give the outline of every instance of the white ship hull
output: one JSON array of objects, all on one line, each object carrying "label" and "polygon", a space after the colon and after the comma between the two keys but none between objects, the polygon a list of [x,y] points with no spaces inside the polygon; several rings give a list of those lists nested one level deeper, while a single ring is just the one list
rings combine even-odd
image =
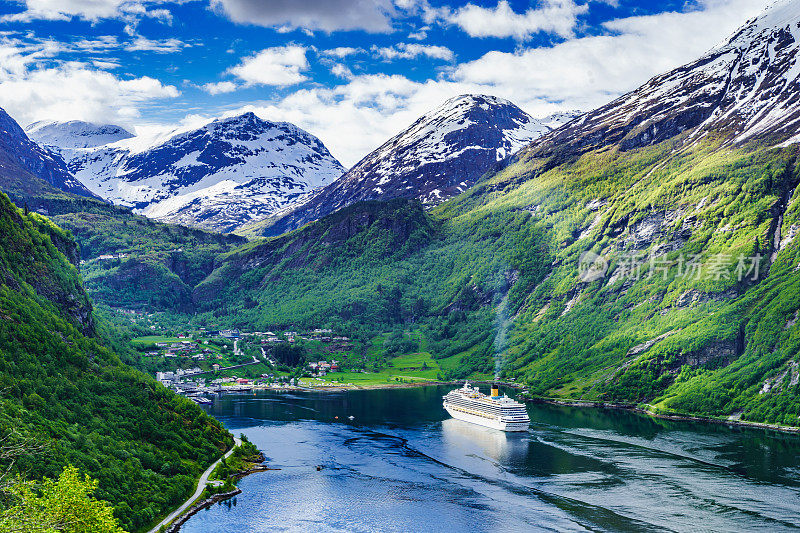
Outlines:
[{"label": "white ship hull", "polygon": [[495,417],[481,416],[465,412],[461,410],[445,404],[444,408],[453,418],[490,428],[502,431],[511,432],[516,432],[527,431],[529,427],[529,422],[504,422]]}]

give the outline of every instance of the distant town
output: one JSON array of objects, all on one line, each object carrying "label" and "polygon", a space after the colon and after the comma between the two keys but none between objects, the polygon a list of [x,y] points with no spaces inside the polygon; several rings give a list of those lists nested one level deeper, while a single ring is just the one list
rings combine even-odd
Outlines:
[{"label": "distant town", "polygon": [[[149,344],[148,348],[143,352],[144,357],[172,360],[178,363],[189,361],[198,364],[185,368],[179,366],[171,370],[155,371],[154,376],[162,385],[199,403],[210,402],[202,395],[210,393],[250,391],[254,389],[276,389],[345,386],[353,386],[352,383],[329,382],[323,379],[329,372],[338,372],[342,369],[339,360],[332,357],[309,362],[303,361],[298,367],[290,367],[296,361],[279,360],[279,356],[274,354],[274,347],[282,345],[290,346],[301,342],[321,344],[322,352],[330,354],[347,352],[355,347],[350,337],[334,334],[333,330],[319,328],[305,332],[287,331],[277,332],[267,331],[246,332],[238,329],[210,330],[200,328],[192,333],[181,333],[172,339],[157,337],[136,339],[140,345]],[[254,376],[249,367],[257,366],[262,369],[266,366],[270,370]]]}]

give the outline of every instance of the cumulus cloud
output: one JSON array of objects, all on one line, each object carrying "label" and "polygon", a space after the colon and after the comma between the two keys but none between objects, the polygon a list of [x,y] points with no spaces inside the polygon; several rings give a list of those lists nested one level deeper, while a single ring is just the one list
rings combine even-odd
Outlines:
[{"label": "cumulus cloud", "polygon": [[422,56],[432,59],[439,59],[447,61],[452,61],[455,57],[453,51],[443,46],[429,45],[425,45],[414,43],[399,43],[390,47],[381,47],[373,46],[371,49],[376,55],[386,60],[403,59],[413,59]]},{"label": "cumulus cloud", "polygon": [[171,17],[170,12],[164,8],[151,10],[149,6],[161,3],[165,0],[22,0],[26,10],[16,14],[6,15],[1,20],[8,21],[19,21],[26,22],[39,19],[50,20],[67,20],[76,17],[92,21],[96,21],[101,19],[150,17],[170,21]]},{"label": "cumulus cloud", "polygon": [[309,65],[306,55],[307,48],[290,44],[289,46],[275,47],[265,49],[252,56],[246,58],[237,66],[230,68],[228,72],[236,76],[249,85],[287,86],[298,84],[308,78],[301,73],[309,69]]},{"label": "cumulus cloud", "polygon": [[327,32],[346,30],[360,30],[383,33],[391,31],[391,20],[396,12],[391,0],[211,0],[212,8],[225,15],[232,21],[243,24],[250,24],[276,28],[316,30]]},{"label": "cumulus cloud", "polygon": [[578,16],[587,13],[589,5],[578,5],[572,0],[545,0],[540,7],[529,9],[523,13],[516,13],[511,7],[507,0],[500,0],[495,8],[487,8],[472,4],[468,4],[444,16],[447,21],[458,26],[472,37],[496,37],[505,38],[512,37],[518,40],[526,40],[539,32],[553,33],[566,38],[573,36]]},{"label": "cumulus cloud", "polygon": [[203,90],[212,95],[216,95],[220,94],[229,93],[235,91],[238,87],[236,83],[229,81],[220,81],[222,82],[204,84],[202,87]]},{"label": "cumulus cloud", "polygon": [[635,88],[651,77],[697,58],[735,30],[747,18],[760,12],[768,0],[709,0],[704,9],[682,13],[675,12],[613,20],[603,25],[610,31],[607,35],[568,40],[550,47],[527,49],[512,53],[493,51],[476,60],[457,66],[452,79],[459,82],[501,87],[513,92],[521,102],[546,101],[563,103],[565,108],[591,109],[607,102],[617,96]]},{"label": "cumulus cloud", "polygon": [[[53,61],[52,57],[62,50],[54,46],[28,45],[18,40],[5,38],[0,43],[0,100],[4,109],[22,124],[48,119],[65,120],[76,119],[125,122],[139,116],[141,107],[160,99],[177,97],[180,93],[174,86],[166,85],[156,79],[146,76],[124,79],[104,70],[99,70],[86,63],[77,61],[65,62]],[[101,66],[113,69],[113,62]]]},{"label": "cumulus cloud", "polygon": [[416,31],[411,32],[408,34],[408,38],[421,41],[426,39],[428,34],[427,33],[430,28],[426,26]]},{"label": "cumulus cloud", "polygon": [[351,70],[345,65],[336,63],[331,66],[330,71],[335,76],[346,79],[349,79],[353,78],[353,74]]}]

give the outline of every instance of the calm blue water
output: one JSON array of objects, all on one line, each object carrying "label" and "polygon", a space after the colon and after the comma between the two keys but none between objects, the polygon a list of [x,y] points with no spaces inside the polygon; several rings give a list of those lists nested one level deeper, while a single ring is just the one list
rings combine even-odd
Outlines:
[{"label": "calm blue water", "polygon": [[242,495],[197,514],[181,529],[186,533],[211,532],[318,531],[728,531],[780,531],[800,528],[800,438],[770,432],[656,420],[625,412],[529,405],[532,427],[526,434],[506,434],[450,419],[440,404],[447,387],[424,388],[327,394],[269,393],[223,397],[207,409],[236,434],[243,433],[266,453],[269,465],[280,470],[254,474],[241,481]]}]

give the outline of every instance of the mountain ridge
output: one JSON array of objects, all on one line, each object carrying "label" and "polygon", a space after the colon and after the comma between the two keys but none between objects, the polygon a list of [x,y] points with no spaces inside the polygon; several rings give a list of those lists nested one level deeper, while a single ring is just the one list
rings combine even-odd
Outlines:
[{"label": "mountain ridge", "polygon": [[454,97],[419,118],[411,125],[363,158],[339,179],[310,196],[308,200],[282,211],[279,218],[249,232],[276,236],[358,201],[400,198],[416,198],[429,208],[469,188],[482,174],[532,140],[550,131],[552,124],[573,118],[571,112],[538,121],[507,100],[492,96],[467,94]]},{"label": "mountain ridge", "polygon": [[724,136],[727,142],[739,145],[750,140],[775,144],[789,140],[793,125],[800,117],[800,104],[797,97],[800,69],[797,59],[800,42],[799,10],[790,0],[778,0],[760,15],[748,21],[726,40],[696,60],[666,73],[655,76],[640,87],[536,140],[523,151],[539,157],[557,154],[561,157],[576,157],[588,151],[616,144],[623,151],[655,144],[690,130],[697,129],[683,142],[684,146],[708,136]]}]

